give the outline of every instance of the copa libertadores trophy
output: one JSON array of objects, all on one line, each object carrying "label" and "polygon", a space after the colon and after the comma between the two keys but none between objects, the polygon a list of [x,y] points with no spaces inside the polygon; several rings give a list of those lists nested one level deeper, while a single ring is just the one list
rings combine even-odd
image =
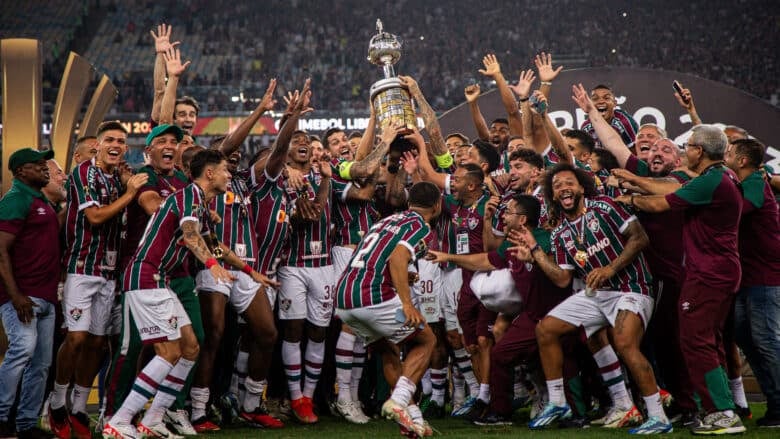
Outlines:
[{"label": "copa libertadores trophy", "polygon": [[396,76],[393,65],[397,63],[401,55],[401,44],[395,35],[384,31],[382,23],[378,18],[376,24],[378,33],[371,38],[368,51],[368,60],[373,64],[383,67],[384,78],[374,83],[370,89],[370,97],[375,110],[378,125],[383,128],[394,121],[403,121],[406,127],[406,132],[401,134],[409,134],[416,125],[416,117],[408,91],[402,87],[401,82]]}]

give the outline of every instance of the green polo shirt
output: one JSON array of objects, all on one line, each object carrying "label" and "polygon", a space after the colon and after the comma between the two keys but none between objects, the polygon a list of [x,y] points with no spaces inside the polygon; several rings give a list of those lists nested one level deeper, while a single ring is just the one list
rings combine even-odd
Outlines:
[{"label": "green polo shirt", "polygon": [[[10,251],[12,271],[19,290],[24,295],[41,298],[53,303],[57,301],[57,285],[60,278],[61,266],[60,262],[61,256],[59,233],[59,224],[56,213],[49,202],[42,193],[14,178],[11,189],[0,201],[0,230],[16,236]],[[0,304],[5,304],[9,299],[3,282],[0,282]]]}]

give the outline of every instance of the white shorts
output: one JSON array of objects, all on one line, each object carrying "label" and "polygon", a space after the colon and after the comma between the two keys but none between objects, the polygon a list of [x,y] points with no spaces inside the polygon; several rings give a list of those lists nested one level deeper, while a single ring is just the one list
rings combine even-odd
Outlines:
[{"label": "white shorts", "polygon": [[120,294],[116,294],[112,305],[110,317],[109,326],[107,330],[107,334],[113,336],[117,336],[121,334],[122,326],[122,302]]},{"label": "white shorts", "polygon": [[139,331],[141,340],[144,344],[178,340],[181,336],[181,327],[191,325],[191,322],[178,298],[174,292],[166,288],[156,289],[132,290],[125,293],[123,313],[124,321],[124,334],[130,334],[130,318],[134,322]]},{"label": "white shorts", "polygon": [[336,309],[336,315],[353,330],[356,335],[362,337],[367,345],[375,342],[383,338],[395,344],[401,343],[416,332],[415,328],[406,327],[403,322],[396,321],[396,311],[403,307],[399,298],[396,296],[388,301],[366,307],[350,309]]},{"label": "white shorts", "polygon": [[333,265],[334,279],[334,283],[336,283],[345,270],[354,252],[354,249],[346,247],[340,246],[334,246],[331,251]]},{"label": "white shorts", "polygon": [[333,311],[335,295],[333,265],[313,268],[307,267],[295,267],[285,266],[279,268],[277,275],[281,285],[278,292],[278,312],[280,320],[296,320],[305,319],[315,326],[324,327],[329,326]]},{"label": "white shorts", "polygon": [[231,282],[217,282],[214,278],[210,270],[200,270],[196,276],[196,289],[199,293],[206,292],[217,292],[226,295],[237,313],[242,314],[250,305],[261,285],[253,280],[250,276],[241,271],[230,270],[230,274],[237,279]]},{"label": "white shorts", "polygon": [[427,323],[437,323],[442,317],[442,311],[440,303],[440,298],[442,287],[442,279],[441,270],[438,264],[435,264],[423,259],[417,261],[419,268],[419,280],[412,287],[412,299],[415,306],[425,318]]},{"label": "white shorts", "polygon": [[462,270],[459,268],[451,270],[441,270],[442,288],[441,287],[440,303],[445,321],[446,330],[451,331],[456,330],[462,334],[462,329],[458,321],[457,314],[457,308],[459,293],[462,286]]},{"label": "white shorts", "polygon": [[106,279],[100,276],[94,276],[68,273],[66,277],[63,294],[63,311],[68,330],[72,332],[79,331],[84,331],[94,335],[102,336],[107,334],[111,317],[111,311],[115,294],[115,281]]},{"label": "white shorts", "polygon": [[595,297],[587,297],[583,289],[564,300],[547,314],[578,327],[583,327],[588,338],[600,329],[607,326],[613,326],[619,310],[626,310],[638,314],[646,330],[654,308],[654,300],[651,296],[630,292],[622,292],[603,290],[598,290]]}]

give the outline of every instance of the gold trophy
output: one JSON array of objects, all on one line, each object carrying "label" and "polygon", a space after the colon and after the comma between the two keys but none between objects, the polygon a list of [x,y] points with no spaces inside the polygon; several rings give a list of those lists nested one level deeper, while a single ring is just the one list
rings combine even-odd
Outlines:
[{"label": "gold trophy", "polygon": [[[396,76],[393,65],[397,63],[401,55],[401,44],[396,36],[384,31],[381,20],[376,21],[377,33],[370,40],[367,58],[371,63],[383,67],[384,78],[374,83],[370,88],[370,95],[372,104],[375,110],[378,125],[383,129],[391,123],[397,121],[403,122],[407,129],[401,135],[410,134],[416,126],[416,117],[408,90],[402,87],[400,80]],[[404,139],[397,139],[395,143]]]}]

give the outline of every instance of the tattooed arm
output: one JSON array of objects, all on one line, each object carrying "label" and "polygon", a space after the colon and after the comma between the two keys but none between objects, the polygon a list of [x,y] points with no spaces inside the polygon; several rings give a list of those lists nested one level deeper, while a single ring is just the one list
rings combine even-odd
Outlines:
[{"label": "tattooed arm", "polygon": [[[183,221],[180,227],[183,233],[183,239],[184,243],[197,260],[205,264],[209,260],[214,258],[214,257],[200,233],[201,228],[199,222],[194,220]],[[214,264],[209,269],[215,279],[219,282],[228,282],[234,280],[233,276],[226,270],[218,264]]]},{"label": "tattooed arm", "polygon": [[430,145],[431,151],[434,156],[439,156],[449,152],[445,145],[445,141],[442,134],[439,122],[434,111],[425,98],[415,80],[409,76],[398,76],[402,84],[408,88],[412,96],[417,103],[426,128],[430,138]]},{"label": "tattooed arm", "polygon": [[379,167],[382,159],[387,153],[392,142],[401,131],[405,129],[402,123],[397,122],[383,128],[380,144],[361,161],[350,163],[348,171],[351,180],[367,178],[374,174]]}]

